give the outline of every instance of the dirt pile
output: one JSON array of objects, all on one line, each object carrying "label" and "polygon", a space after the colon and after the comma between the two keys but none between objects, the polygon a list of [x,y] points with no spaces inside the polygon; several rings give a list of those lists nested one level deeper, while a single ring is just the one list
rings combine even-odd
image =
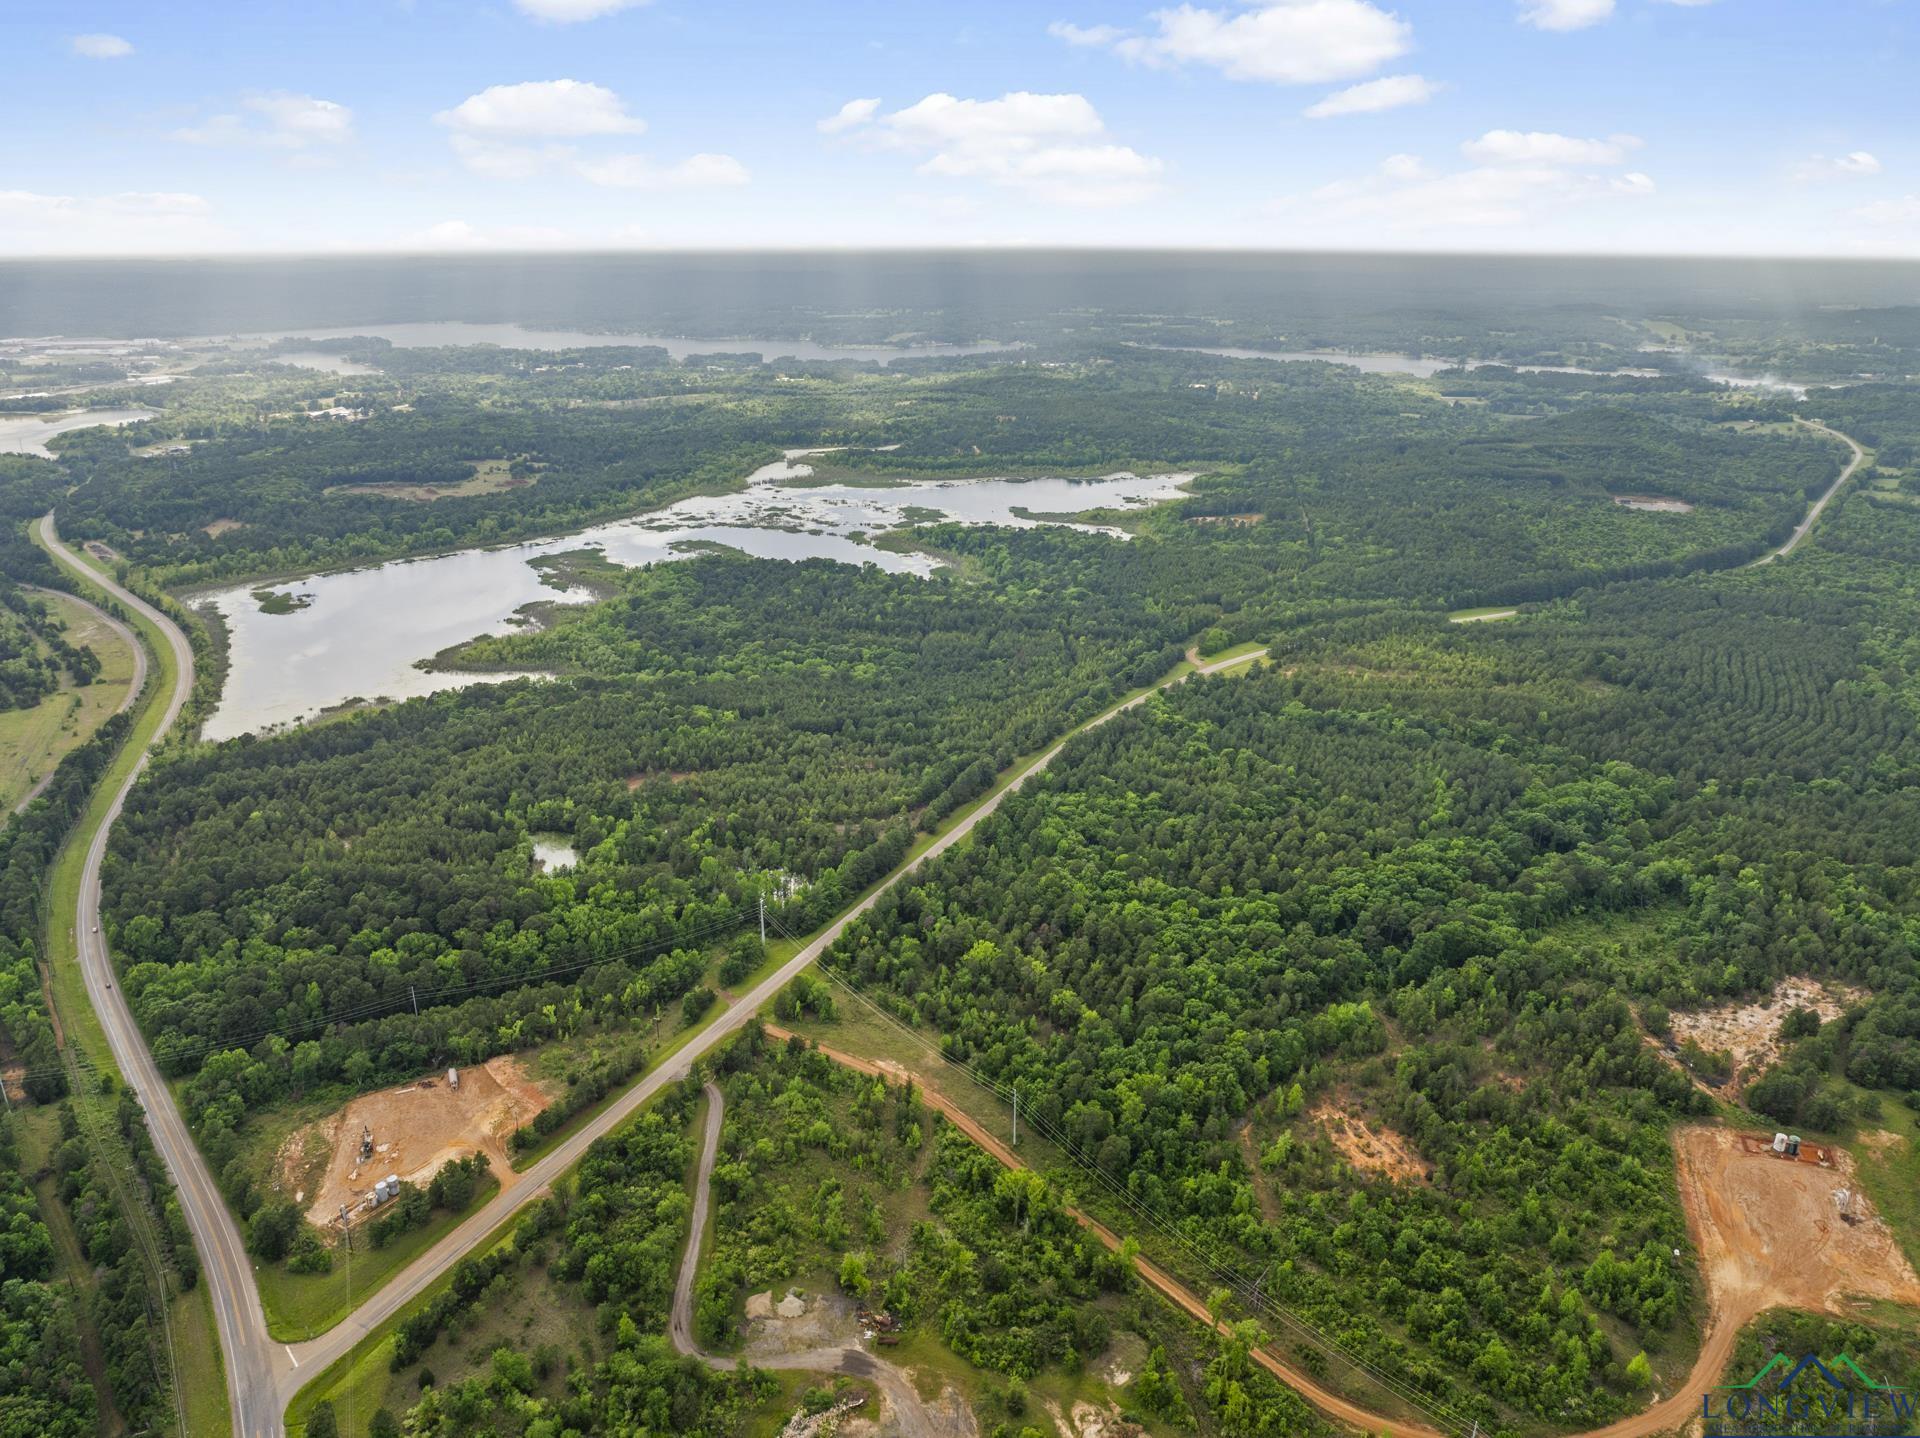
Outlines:
[{"label": "dirt pile", "polygon": [[[486,1154],[504,1189],[517,1179],[508,1162],[506,1142],[512,1131],[541,1112],[549,1101],[513,1058],[502,1056],[477,1067],[460,1069],[457,1088],[448,1082],[446,1070],[354,1100],[333,1116],[293,1133],[282,1147],[283,1173],[313,1146],[325,1150],[325,1167],[315,1192],[295,1199],[306,1202],[309,1221],[322,1225],[337,1222],[342,1206],[357,1220],[365,1215],[364,1203],[378,1180],[395,1173],[403,1180],[424,1186],[445,1163],[479,1152]],[[363,1130],[371,1135],[373,1152],[363,1163],[361,1156]]]}]

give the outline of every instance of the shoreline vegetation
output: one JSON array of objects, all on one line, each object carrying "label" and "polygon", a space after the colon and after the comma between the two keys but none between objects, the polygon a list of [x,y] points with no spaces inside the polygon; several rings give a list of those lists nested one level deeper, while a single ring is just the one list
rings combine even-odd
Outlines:
[{"label": "shoreline vegetation", "polygon": [[[805,502],[831,483],[873,491],[827,531],[886,563],[768,562],[700,533],[695,562],[632,568],[583,545],[540,556],[517,624],[437,651],[429,662],[565,679],[481,684],[226,744],[174,737],[114,828],[99,929],[247,1254],[279,1296],[236,1362],[261,1394],[368,1370],[366,1326],[432,1357],[446,1383],[379,1397],[430,1426],[503,1381],[545,1418],[595,1400],[671,1355],[639,1289],[633,1335],[495,1321],[562,1308],[599,1245],[633,1260],[674,1247],[672,1217],[575,1230],[575,1203],[626,1215],[683,1186],[688,1145],[662,1089],[759,1004],[817,1036],[852,1032],[828,972],[879,1007],[856,1054],[889,1059],[895,1020],[1019,1109],[1077,1202],[1174,1273],[1186,1262],[1108,1183],[1390,1379],[1387,1399],[1279,1346],[1283,1361],[1398,1426],[1424,1411],[1488,1431],[1640,1433],[1728,1331],[1690,1237],[1669,1135],[1710,1116],[1852,1146],[1894,1246],[1920,1246],[1897,1190],[1920,1087],[1920,985],[1896,943],[1914,915],[1900,840],[1920,765],[1905,567],[1920,560],[1920,524],[1900,501],[1920,436],[1912,387],[1867,383],[1794,395],[1596,369],[1605,353],[1673,339],[1631,317],[1526,313],[1509,298],[1447,316],[1470,351],[1495,331],[1538,364],[1584,348],[1581,374],[1487,366],[1428,381],[1117,344],[1110,329],[999,358],[898,366],[666,364],[624,351],[393,350],[374,375],[204,367],[159,395],[150,439],[193,438],[190,465],[97,431],[16,472],[50,491],[99,566],[202,594],[241,585],[271,626],[314,634],[339,569],[516,544],[691,493],[731,494],[774,447],[810,437],[831,451],[766,528],[800,538],[824,527]],[[320,1261],[259,1157],[296,1113],[501,1053],[536,1055],[557,1115],[515,1142],[504,1192],[414,1233],[326,1336],[274,1351],[346,1311],[343,1275],[284,1272]],[[788,1056],[795,1070],[728,1069],[728,1130],[750,1131],[775,1090],[796,1124],[788,1170],[722,1152],[713,1306],[794,1283],[826,1314],[887,1291],[930,1237],[878,1238],[843,1164],[873,1121],[905,1143],[906,1118]],[[1184,1338],[1097,1299],[1110,1333],[1145,1343],[1097,1393],[1158,1437],[1227,1438],[1229,1389],[1304,1432],[1322,1423],[1277,1386],[1249,1388],[1267,1332]],[[1141,474],[1196,473],[1182,495],[1146,509],[1011,497],[1003,513],[1035,527],[871,523],[903,479],[1112,473],[1119,453]],[[1845,985],[1845,1003],[1784,1025],[1749,1073],[1662,1036],[1787,974]],[[901,1348],[946,1377],[987,1426],[1085,1389],[911,1329]],[[793,1186],[793,1247],[729,1248],[728,1204]],[[1690,322],[1698,346],[1795,354],[1778,320]],[[995,1331],[1010,1288],[982,1268],[941,1331]],[[683,1399],[732,1434],[769,1394],[715,1380]],[[470,489],[474,454],[523,455],[538,483]],[[525,1175],[558,1195],[528,1226],[495,1226]],[[204,715],[231,642],[196,624]],[[1020,1198],[987,1171],[977,1200],[1018,1226]],[[896,570],[903,548],[944,561],[934,581]],[[1061,1331],[1076,1350],[1105,1354],[1083,1314]],[[510,1233],[561,1267],[499,1258]],[[925,1145],[950,1185],[974,1160]]]}]

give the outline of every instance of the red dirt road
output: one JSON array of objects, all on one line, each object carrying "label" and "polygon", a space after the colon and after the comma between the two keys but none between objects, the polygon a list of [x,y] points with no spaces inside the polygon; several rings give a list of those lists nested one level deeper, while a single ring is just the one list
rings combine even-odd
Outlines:
[{"label": "red dirt road", "polygon": [[[1580,1438],[1645,1438],[1685,1429],[1699,1413],[1700,1393],[1724,1372],[1742,1327],[1764,1310],[1782,1303],[1844,1315],[1849,1295],[1864,1294],[1920,1306],[1920,1283],[1902,1260],[1888,1268],[1887,1253],[1900,1257],[1883,1225],[1871,1217],[1855,1226],[1823,1215],[1834,1187],[1855,1181],[1845,1167],[1828,1170],[1746,1153],[1732,1130],[1700,1125],[1674,1134],[1677,1174],[1689,1228],[1703,1262],[1710,1309],[1700,1352],[1685,1381],[1644,1410]],[[1360,1430],[1400,1438],[1443,1438],[1437,1429],[1375,1412],[1330,1391],[1268,1349],[1259,1349],[1252,1358],[1331,1418]],[[1006,1167],[1027,1167],[1013,1150],[919,1075],[894,1062],[870,1060],[816,1044],[817,1051],[843,1066],[897,1083],[913,1081],[925,1101]],[[1138,1257],[1135,1270],[1144,1281],[1204,1326],[1213,1323],[1201,1298],[1157,1265]],[[1068,1213],[1117,1252],[1121,1238],[1089,1215],[1069,1206]],[[1821,1261],[1807,1265],[1800,1260],[1809,1235],[1813,1234]],[[784,1041],[791,1031],[766,1023],[767,1036]],[[1808,1273],[1817,1274],[1817,1292],[1808,1286]]]},{"label": "red dirt road", "polygon": [[[1253,1351],[1252,1358],[1326,1414],[1357,1429],[1394,1438],[1444,1438],[1437,1429],[1371,1411],[1324,1388],[1318,1382],[1264,1348]],[[1023,1169],[1027,1167],[1014,1151],[918,1075],[893,1062],[866,1060],[816,1043],[817,1051],[845,1067],[901,1084],[912,1079],[927,1106],[937,1110],[978,1145],[1008,1168]],[[1144,1257],[1134,1260],[1138,1276],[1204,1326],[1215,1326],[1204,1302],[1187,1287]],[[1122,1240],[1111,1229],[1070,1205],[1066,1211],[1111,1250],[1118,1251]],[[791,1032],[767,1023],[763,1026],[770,1039],[786,1040]]]}]

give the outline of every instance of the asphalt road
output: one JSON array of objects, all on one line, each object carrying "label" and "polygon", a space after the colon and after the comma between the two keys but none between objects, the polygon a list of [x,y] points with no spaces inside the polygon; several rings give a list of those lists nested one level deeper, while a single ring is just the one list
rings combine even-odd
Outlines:
[{"label": "asphalt road", "polygon": [[1786,556],[1804,540],[1829,503],[1852,476],[1866,457],[1861,446],[1851,438],[1816,421],[1801,419],[1799,423],[1819,433],[1843,442],[1851,449],[1853,457],[1833,483],[1811,506],[1806,515],[1784,544],[1754,560],[1747,567],[1756,567]]},{"label": "asphalt road", "polygon": [[[666,1087],[683,1079],[700,1058],[748,1024],[780,989],[812,964],[891,887],[965,838],[1026,780],[1047,768],[1071,739],[1144,702],[1142,693],[1106,711],[1057,742],[912,861],[898,868],[823,933],[741,998],[665,1063],[534,1165],[514,1188],[495,1197],[329,1332],[294,1347],[271,1340],[241,1235],[150,1054],[118,988],[103,938],[97,931],[100,869],[112,824],[146,762],[145,754],[114,798],[88,846],[74,932],[87,990],[120,1067],[147,1112],[156,1145],[174,1178],[211,1295],[224,1355],[236,1433],[242,1438],[281,1438],[285,1406],[302,1386],[413,1299],[524,1205],[540,1196],[596,1142]],[[155,738],[171,730],[192,687],[193,659],[187,640],[170,619],[113,581],[84,565],[59,541],[50,514],[36,528],[55,557],[158,626],[175,652],[178,677]],[[1763,563],[1792,552],[1866,456],[1854,441],[1811,420],[1808,426],[1848,444],[1854,457],[1784,544],[1755,563]],[[1209,674],[1246,665],[1259,655],[1244,655],[1194,666],[1192,673]],[[1624,1435],[1634,1430],[1645,1415],[1607,1431]],[[674,1338],[680,1341],[682,1316],[676,1303]],[[717,1137],[717,1103],[709,1122]]]},{"label": "asphalt road", "polygon": [[[679,1051],[526,1171],[523,1181],[497,1195],[324,1335],[280,1350],[286,1356],[275,1366],[281,1410],[307,1381],[346,1353],[374,1328],[401,1309],[523,1206],[546,1193],[594,1141],[611,1131],[663,1089],[685,1078],[699,1059],[750,1023],[792,979],[816,962],[854,920],[869,910],[890,887],[963,840],[1026,780],[1045,769],[1071,739],[1142,703],[1145,693],[1110,708],[1049,748],[1010,782],[933,843],[918,858],[901,866],[782,966],[742,996]],[[1197,667],[1206,674],[1248,663],[1254,656],[1245,655]],[[1159,687],[1179,681],[1175,675]]]},{"label": "asphalt road", "polygon": [[[135,703],[145,687],[149,665],[146,648],[123,622],[76,594],[46,589],[31,585],[21,585],[22,591],[45,597],[55,595],[83,606],[127,643],[134,657],[134,669],[128,690],[114,714],[123,713]],[[57,763],[32,786],[14,807],[14,813],[23,812],[46,788],[57,770]]]},{"label": "asphalt road", "polygon": [[[155,1143],[173,1178],[201,1260],[223,1351],[236,1435],[240,1438],[281,1438],[285,1408],[299,1389],[450,1269],[477,1244],[574,1165],[587,1148],[665,1088],[683,1079],[702,1056],[746,1026],[786,984],[811,965],[895,883],[965,839],[1032,775],[1043,772],[1071,739],[1142,703],[1142,693],[1104,712],[1052,746],[912,861],[896,870],[842,917],[741,998],[677,1053],[529,1169],[523,1181],[490,1201],[327,1333],[298,1345],[284,1345],[270,1337],[243,1237],[181,1115],[115,980],[105,939],[98,931],[100,872],[112,826],[148,759],[144,754],[116,795],[87,849],[74,930],[87,991],[118,1064],[146,1112]],[[50,514],[37,523],[37,533],[55,558],[151,622],[165,635],[175,657],[177,677],[154,742],[171,730],[193,685],[192,649],[176,624],[145,601],[84,563],[60,541]],[[1249,663],[1252,655],[1195,666],[1201,674]]]},{"label": "asphalt road", "polygon": [[[271,1342],[242,1236],[150,1053],[117,983],[104,936],[99,932],[100,874],[111,828],[148,759],[143,753],[114,797],[86,849],[73,932],[88,996],[122,1073],[144,1108],[154,1142],[173,1178],[203,1269],[221,1342],[236,1434],[244,1438],[269,1438],[280,1433],[283,1407],[275,1386]],[[195,660],[185,636],[169,618],[110,578],[87,566],[59,540],[51,514],[36,523],[37,535],[55,559],[158,627],[172,648],[177,676],[154,741],[171,731],[192,688]]]}]

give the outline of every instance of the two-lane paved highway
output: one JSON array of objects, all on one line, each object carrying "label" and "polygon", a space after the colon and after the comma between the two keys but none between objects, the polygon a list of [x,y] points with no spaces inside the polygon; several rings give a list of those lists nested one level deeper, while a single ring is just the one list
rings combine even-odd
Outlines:
[{"label": "two-lane paved highway", "polygon": [[[242,1438],[271,1438],[281,1432],[282,1406],[276,1388],[271,1344],[243,1238],[152,1057],[117,983],[104,936],[99,930],[100,874],[111,828],[148,759],[143,752],[118,789],[93,834],[77,836],[87,845],[72,934],[88,994],[121,1072],[143,1106],[154,1142],[173,1178],[202,1266],[223,1350],[235,1431]],[[172,729],[193,686],[194,658],[186,637],[168,617],[110,578],[88,566],[59,540],[51,513],[34,526],[41,544],[66,568],[102,589],[163,633],[174,657],[174,683],[153,740],[155,744]]]}]

